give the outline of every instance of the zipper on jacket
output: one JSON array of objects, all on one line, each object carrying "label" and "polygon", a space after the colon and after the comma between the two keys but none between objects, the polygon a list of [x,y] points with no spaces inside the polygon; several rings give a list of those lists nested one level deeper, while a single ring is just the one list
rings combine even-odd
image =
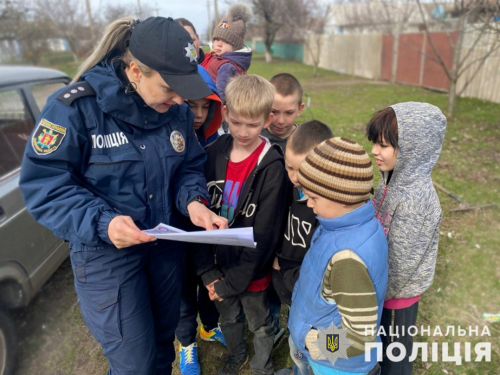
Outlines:
[{"label": "zipper on jacket", "polygon": [[383,195],[380,203],[377,209],[375,216],[378,219],[382,205],[383,205],[387,192],[388,188],[389,187],[385,186],[383,191]]}]

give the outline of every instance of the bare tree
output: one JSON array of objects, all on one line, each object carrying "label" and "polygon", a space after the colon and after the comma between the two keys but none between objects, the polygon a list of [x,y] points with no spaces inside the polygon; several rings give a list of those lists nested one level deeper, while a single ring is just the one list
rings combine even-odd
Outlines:
[{"label": "bare tree", "polygon": [[279,30],[286,27],[300,29],[300,25],[308,14],[307,8],[304,5],[310,0],[251,0],[255,15],[257,16],[264,29],[264,41],[266,49],[265,55],[267,63],[272,61],[271,48]]},{"label": "bare tree", "polygon": [[266,48],[265,55],[266,62],[272,62],[271,47],[278,31],[283,25],[282,13],[283,9],[279,6],[284,2],[281,0],[252,0],[251,2],[253,6],[255,14],[261,19],[264,26],[264,43]]},{"label": "bare tree", "polygon": [[56,33],[67,41],[70,49],[73,54],[75,61],[78,62],[79,49],[82,41],[86,41],[93,45],[92,37],[88,23],[84,3],[78,0],[33,0],[34,5],[34,9],[37,19],[44,21],[51,25]]},{"label": "bare tree", "polygon": [[392,50],[393,54],[392,63],[391,82],[394,83],[396,79],[399,44],[399,37],[405,27],[408,28],[415,21],[415,17],[419,21],[417,5],[413,0],[389,1],[373,2],[346,0],[332,7],[331,14],[339,18],[346,26],[347,31],[358,33],[363,32],[377,32],[393,36],[393,46]]},{"label": "bare tree", "polygon": [[27,1],[20,0],[18,1],[6,1],[1,9],[0,16],[1,22],[0,33],[2,38],[19,42],[23,53],[22,57],[37,66],[41,58],[48,51],[47,40],[51,35],[49,27],[38,20],[29,5]]},{"label": "bare tree", "polygon": [[[455,42],[447,30],[448,41],[453,49],[453,58],[451,67],[448,67],[443,57],[430,36],[430,21],[424,10],[420,0],[417,0],[424,30],[429,44],[433,53],[432,59],[438,63],[446,75],[449,81],[449,89],[447,114],[450,119],[454,117],[457,96],[461,95],[484,65],[487,59],[500,49],[500,36],[492,25],[493,20],[500,10],[499,0],[490,1],[486,0],[456,0],[454,13],[458,17],[453,31],[458,34]],[[459,92],[457,82],[467,72],[467,80]]]},{"label": "bare tree", "polygon": [[330,4],[325,4],[318,0],[312,0],[308,2],[310,13],[305,29],[307,34],[304,39],[304,45],[313,63],[313,72],[314,76],[317,76],[318,68],[320,61],[321,54],[326,25],[330,14],[331,8]]}]

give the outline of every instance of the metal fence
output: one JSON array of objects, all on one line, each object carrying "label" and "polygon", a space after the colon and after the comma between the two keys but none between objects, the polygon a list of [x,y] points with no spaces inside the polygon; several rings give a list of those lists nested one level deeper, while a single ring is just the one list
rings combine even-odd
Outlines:
[{"label": "metal fence", "polygon": [[[319,67],[345,74],[353,75],[373,79],[381,79],[381,74],[382,34],[347,34],[345,35],[321,35],[321,47],[319,59]],[[304,64],[312,65],[318,51],[313,47],[317,45],[315,38],[318,36],[312,35],[308,35],[306,40],[307,46],[304,50]]]},{"label": "metal fence", "polygon": [[[393,37],[389,35],[373,34],[345,34],[343,35],[322,35],[319,55],[319,67],[341,73],[372,79],[391,80],[394,60]],[[396,82],[445,91],[449,90],[449,81],[443,69],[435,60],[433,50],[424,33],[400,34],[397,52]],[[500,103],[500,53],[493,54],[480,66],[480,57],[495,46],[495,40],[498,36],[493,34],[479,45],[475,47],[465,64],[474,63],[471,67],[459,80],[457,84],[457,94],[466,86],[462,96],[479,98]],[[431,33],[430,37],[447,67],[451,67],[453,60],[453,50],[457,37],[456,33],[435,32]],[[314,58],[318,52],[314,47],[317,43],[312,39],[307,39],[305,43],[304,54],[304,64],[313,65]],[[466,32],[462,52],[464,57],[477,37],[473,32]]]}]

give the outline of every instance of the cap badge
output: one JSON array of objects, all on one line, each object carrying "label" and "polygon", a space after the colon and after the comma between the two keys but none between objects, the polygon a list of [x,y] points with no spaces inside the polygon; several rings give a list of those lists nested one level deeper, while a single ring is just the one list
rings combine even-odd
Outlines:
[{"label": "cap badge", "polygon": [[185,57],[189,58],[190,62],[190,63],[195,62],[196,63],[198,58],[196,49],[195,48],[193,44],[188,42],[186,47],[184,49],[186,52]]},{"label": "cap badge", "polygon": [[173,131],[170,136],[170,141],[175,151],[179,153],[184,151],[185,147],[185,141],[183,135],[178,131]]},{"label": "cap badge", "polygon": [[220,21],[218,25],[218,28],[224,29],[228,29],[230,27],[229,23],[225,20],[221,21]]}]

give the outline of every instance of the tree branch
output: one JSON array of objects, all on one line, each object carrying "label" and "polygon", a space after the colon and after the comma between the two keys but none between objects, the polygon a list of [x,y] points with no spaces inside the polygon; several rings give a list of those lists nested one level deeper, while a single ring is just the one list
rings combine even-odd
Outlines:
[{"label": "tree branch", "polygon": [[439,64],[440,64],[448,78],[449,79],[451,80],[451,75],[449,70],[446,66],[445,62],[442,59],[435,45],[430,37],[430,34],[427,21],[423,12],[422,6],[420,0],[417,0],[417,2],[420,12],[422,19],[423,24],[424,22],[424,27],[427,39],[434,53],[435,54]]}]

